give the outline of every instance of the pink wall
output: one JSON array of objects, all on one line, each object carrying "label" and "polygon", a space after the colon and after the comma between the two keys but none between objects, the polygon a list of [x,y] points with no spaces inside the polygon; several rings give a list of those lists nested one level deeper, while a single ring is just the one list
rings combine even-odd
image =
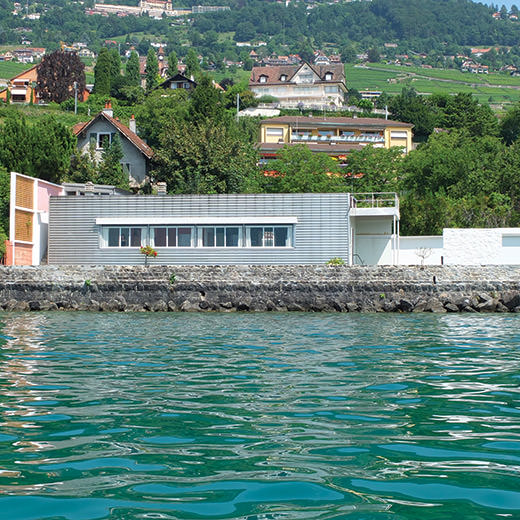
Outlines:
[{"label": "pink wall", "polygon": [[58,196],[63,194],[63,188],[50,184],[49,184],[44,181],[38,180],[38,205],[37,210],[42,211],[48,212],[49,208],[49,196]]}]

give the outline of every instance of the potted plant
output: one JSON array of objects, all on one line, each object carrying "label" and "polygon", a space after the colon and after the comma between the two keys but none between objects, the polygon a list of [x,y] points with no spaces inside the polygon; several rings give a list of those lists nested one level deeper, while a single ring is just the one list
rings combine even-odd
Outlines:
[{"label": "potted plant", "polygon": [[140,253],[144,255],[145,259],[145,266],[149,265],[148,264],[148,258],[151,257],[157,257],[158,254],[156,250],[154,250],[151,246],[147,245],[148,246],[144,246],[140,247]]}]

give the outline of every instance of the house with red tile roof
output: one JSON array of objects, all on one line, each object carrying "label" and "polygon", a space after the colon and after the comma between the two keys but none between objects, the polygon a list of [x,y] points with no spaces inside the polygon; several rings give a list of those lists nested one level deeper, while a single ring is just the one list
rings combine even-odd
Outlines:
[{"label": "house with red tile roof", "polygon": [[133,115],[129,122],[129,127],[114,118],[110,101],[103,110],[90,121],[76,124],[73,128],[73,132],[77,137],[77,146],[81,153],[88,153],[92,144],[95,148],[95,156],[97,160],[101,160],[103,152],[111,143],[115,134],[119,135],[123,153],[122,165],[124,170],[128,173],[131,187],[140,187],[147,181],[150,162],[154,151],[137,134],[136,123]]}]

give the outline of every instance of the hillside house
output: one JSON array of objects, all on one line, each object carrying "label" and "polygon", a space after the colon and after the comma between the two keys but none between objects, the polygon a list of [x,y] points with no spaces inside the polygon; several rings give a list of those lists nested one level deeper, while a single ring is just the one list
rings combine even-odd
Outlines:
[{"label": "hillside house", "polygon": [[349,152],[360,149],[369,144],[375,147],[388,148],[395,146],[403,147],[403,153],[408,153],[412,148],[412,124],[376,118],[318,117],[290,116],[283,116],[261,121],[259,149],[264,161],[275,158],[279,150],[285,146],[292,146],[296,144],[304,144],[314,152],[322,152],[342,160]]},{"label": "hillside house", "polygon": [[279,107],[288,108],[326,108],[343,107],[347,88],[343,64],[313,65],[305,62],[299,65],[279,66],[269,66],[253,67],[250,78],[249,85],[250,90],[258,97],[267,95],[275,97],[278,101]]},{"label": "hillside house", "polygon": [[128,128],[118,120],[114,118],[111,104],[107,103],[104,110],[87,122],[76,124],[73,128],[73,132],[77,137],[77,147],[81,153],[88,153],[92,144],[95,148],[95,156],[97,160],[101,160],[103,152],[111,143],[115,134],[119,135],[124,157],[121,161],[123,168],[128,174],[131,187],[138,187],[144,184],[148,178],[149,163],[153,155],[152,149],[137,135],[136,122],[132,115]]}]

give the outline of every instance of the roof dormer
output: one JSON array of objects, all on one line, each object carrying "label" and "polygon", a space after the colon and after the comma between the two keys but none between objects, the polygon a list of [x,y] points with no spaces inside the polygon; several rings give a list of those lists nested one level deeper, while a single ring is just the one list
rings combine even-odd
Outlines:
[{"label": "roof dormer", "polygon": [[267,79],[268,79],[267,75],[265,75],[263,74],[259,76],[259,82],[262,83],[267,83]]},{"label": "roof dormer", "polygon": [[281,74],[280,79],[281,82],[286,82],[288,78],[289,77],[285,74]]},{"label": "roof dormer", "polygon": [[333,73],[329,71],[325,73],[324,78],[327,81],[331,81],[333,78]]}]

